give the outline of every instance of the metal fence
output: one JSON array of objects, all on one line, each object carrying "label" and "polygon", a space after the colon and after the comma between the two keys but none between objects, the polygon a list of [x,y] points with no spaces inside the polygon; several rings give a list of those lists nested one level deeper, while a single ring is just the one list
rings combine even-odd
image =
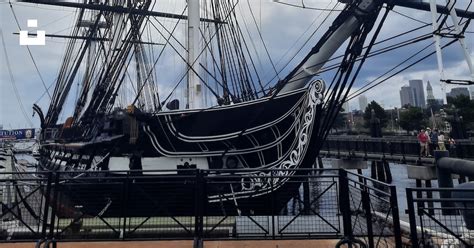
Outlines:
[{"label": "metal fence", "polygon": [[[295,170],[290,173],[286,170],[269,170],[242,176],[242,171],[217,170],[138,171],[108,173],[104,172],[20,173],[1,174],[2,206],[0,229],[0,242],[41,240],[39,242],[84,240],[209,239],[293,239],[297,238],[327,239],[342,239],[341,244],[359,240],[365,247],[379,247],[382,243],[392,247],[401,247],[396,197],[394,187],[360,175],[349,173],[344,170],[316,169],[312,170]],[[258,201],[235,196],[242,187],[255,187],[252,199],[265,193]],[[268,183],[266,190],[260,189],[262,182]],[[284,185],[277,183],[284,181]]]},{"label": "metal fence", "polygon": [[[398,137],[392,138],[388,137],[380,138],[349,136],[329,136],[326,140],[322,148],[322,154],[329,154],[341,157],[348,155],[367,158],[374,154],[379,155],[372,158],[381,158],[391,156],[395,156],[400,157],[400,160],[406,160],[412,157],[416,157],[420,156],[420,146],[416,138],[410,139],[405,139]],[[457,140],[455,147],[450,147],[447,143],[445,148],[449,149],[452,157],[464,159],[474,159],[474,142],[471,140]]]},{"label": "metal fence", "polygon": [[345,217],[350,219],[351,226],[345,227],[357,242],[371,248],[376,247],[402,247],[402,236],[400,228],[399,212],[397,198],[396,187],[358,174],[342,171],[341,178],[347,178],[341,182],[341,195],[340,193],[341,202],[349,200],[349,204],[341,204],[344,213],[351,213]]},{"label": "metal fence", "polygon": [[49,194],[51,179],[51,174],[45,174],[41,177],[30,177],[28,173],[6,173],[0,175],[1,222],[0,227],[0,240],[23,240],[40,239],[46,235],[46,225],[44,225],[48,211],[47,203],[41,193]]},{"label": "metal fence", "polygon": [[408,210],[410,222],[410,228],[412,247],[416,248],[421,247],[450,247],[454,248],[461,247],[474,247],[474,230],[467,228],[466,218],[470,218],[472,223],[474,220],[474,199],[466,197],[465,198],[451,197],[454,192],[466,192],[474,193],[474,189],[464,189],[442,188],[435,189],[429,188],[407,188],[407,196]]}]

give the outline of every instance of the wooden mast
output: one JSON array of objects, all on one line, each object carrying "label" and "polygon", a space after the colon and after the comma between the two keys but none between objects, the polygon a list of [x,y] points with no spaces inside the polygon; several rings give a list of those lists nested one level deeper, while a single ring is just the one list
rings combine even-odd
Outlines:
[{"label": "wooden mast", "polygon": [[188,25],[187,29],[188,35],[187,50],[188,48],[187,64],[188,68],[187,95],[187,108],[193,109],[202,107],[202,88],[197,74],[198,68],[198,64],[197,60],[199,51],[199,36],[200,14],[200,5],[199,0],[188,0]]}]

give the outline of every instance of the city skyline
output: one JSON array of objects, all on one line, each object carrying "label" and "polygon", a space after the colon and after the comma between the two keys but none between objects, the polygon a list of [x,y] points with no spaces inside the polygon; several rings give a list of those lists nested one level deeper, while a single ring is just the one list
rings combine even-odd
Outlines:
[{"label": "city skyline", "polygon": [[425,97],[424,90],[423,80],[417,79],[413,79],[415,80],[409,80],[409,85],[412,89],[413,90],[414,102],[414,106],[416,107],[425,108],[426,106],[426,101]]},{"label": "city skyline", "polygon": [[412,89],[410,86],[406,85],[405,85],[401,87],[400,92],[400,97],[401,107],[408,105],[413,106],[415,105],[415,103]]},{"label": "city skyline", "polygon": [[459,87],[451,89],[451,91],[446,93],[446,97],[450,97],[455,98],[461,95],[464,95],[470,97],[470,93],[467,87]]},{"label": "city skyline", "polygon": [[361,95],[358,100],[359,102],[359,107],[361,111],[364,111],[368,105],[368,101],[366,96],[365,95]]},{"label": "city skyline", "polygon": [[426,89],[427,93],[427,102],[431,100],[435,100],[436,98],[434,96],[433,89],[430,83],[430,80],[429,82],[428,80]]},{"label": "city skyline", "polygon": [[[402,108],[407,105],[424,108],[429,104],[429,101],[438,101],[442,104],[444,99],[436,98],[434,93],[433,88],[429,80],[427,80],[426,87],[426,99],[423,85],[424,80],[416,79],[411,79],[413,80],[408,80],[409,84],[406,84],[401,87],[399,92],[400,94],[400,105]],[[474,87],[453,87],[450,91],[445,93],[447,97],[457,97],[461,95],[467,96],[471,99],[473,99],[473,94],[472,94]]]}]

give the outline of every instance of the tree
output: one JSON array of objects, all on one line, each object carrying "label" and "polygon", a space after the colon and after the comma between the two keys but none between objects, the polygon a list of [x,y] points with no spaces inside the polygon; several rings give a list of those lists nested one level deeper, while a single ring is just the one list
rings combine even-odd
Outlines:
[{"label": "tree", "polygon": [[388,123],[389,119],[385,111],[377,102],[373,101],[368,104],[368,105],[365,110],[364,115],[364,127],[368,128],[369,126],[370,128],[370,122],[372,114],[371,113],[372,109],[374,110],[375,114],[375,115],[380,121],[381,127],[386,127],[387,123]]},{"label": "tree", "polygon": [[447,98],[449,107],[446,111],[448,114],[454,116],[454,112],[457,111],[459,116],[462,116],[464,125],[466,129],[470,130],[474,130],[474,100],[469,99],[469,96],[464,95],[460,95],[454,98],[450,97]]},{"label": "tree", "polygon": [[337,114],[333,124],[332,128],[334,128],[336,132],[341,128],[344,128],[346,119],[346,115],[344,113],[345,110],[342,107],[340,111],[338,114]]},{"label": "tree", "polygon": [[406,110],[407,111],[400,112],[400,118],[399,123],[400,127],[407,131],[407,133],[414,130],[419,130],[425,127],[426,126],[426,122],[422,109],[417,107],[411,107]]},{"label": "tree", "polygon": [[436,99],[428,99],[427,102],[427,110],[430,111],[432,110],[434,113],[439,112],[442,107],[442,104]]}]

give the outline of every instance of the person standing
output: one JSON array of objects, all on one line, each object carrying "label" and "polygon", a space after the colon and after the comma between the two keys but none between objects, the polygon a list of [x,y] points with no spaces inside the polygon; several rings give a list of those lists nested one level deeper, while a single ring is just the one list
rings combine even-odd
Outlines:
[{"label": "person standing", "polygon": [[448,140],[449,147],[449,151],[450,157],[455,157],[457,156],[456,151],[456,142],[451,136]]},{"label": "person standing", "polygon": [[425,156],[429,156],[431,154],[430,152],[431,148],[430,150],[431,138],[430,140],[431,131],[430,127],[427,127],[425,131],[425,133],[427,137],[427,141],[426,145],[427,155]]},{"label": "person standing", "polygon": [[433,130],[430,134],[431,149],[430,153],[432,154],[432,151],[437,150],[439,149],[438,144],[438,133],[437,129],[433,129]]},{"label": "person standing", "polygon": [[426,134],[424,129],[421,129],[417,137],[418,140],[420,145],[420,156],[428,156],[428,148],[427,146],[428,142],[428,138],[429,138],[427,134]]},{"label": "person standing", "polygon": [[438,146],[439,150],[444,151],[446,150],[445,143],[445,139],[444,132],[442,131],[440,131],[440,134],[438,136]]}]

